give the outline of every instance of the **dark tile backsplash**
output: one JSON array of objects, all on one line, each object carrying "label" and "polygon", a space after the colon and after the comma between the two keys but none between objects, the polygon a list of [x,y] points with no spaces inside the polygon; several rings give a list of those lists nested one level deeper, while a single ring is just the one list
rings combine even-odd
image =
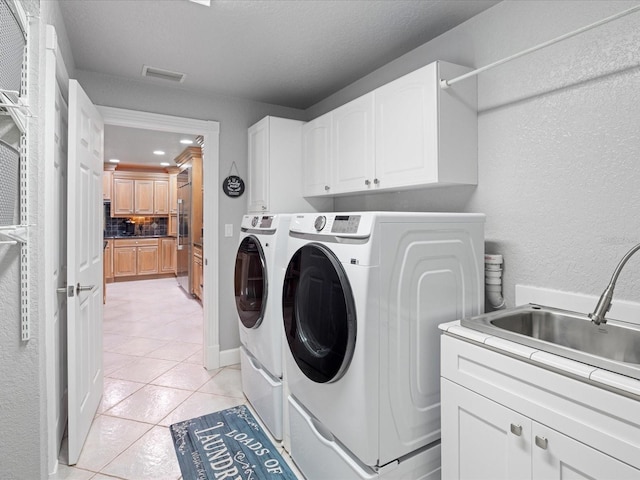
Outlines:
[{"label": "dark tile backsplash", "polygon": [[[168,227],[168,217],[140,217],[136,216],[130,218],[136,222],[135,235],[145,236],[160,235],[160,236],[167,235]],[[110,215],[110,203],[105,203],[104,208],[105,224],[104,235],[108,237],[120,236],[124,235],[125,229],[124,221],[128,218],[112,218]]]}]

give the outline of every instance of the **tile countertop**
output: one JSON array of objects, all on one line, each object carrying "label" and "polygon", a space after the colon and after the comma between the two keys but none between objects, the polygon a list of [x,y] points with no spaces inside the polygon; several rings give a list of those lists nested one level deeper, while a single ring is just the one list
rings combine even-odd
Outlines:
[{"label": "tile countertop", "polygon": [[607,389],[613,389],[625,392],[640,400],[640,380],[599,368],[540,350],[534,349],[524,345],[464,327],[457,320],[439,325],[439,329],[446,333],[463,339],[482,344],[516,358],[521,358],[545,368],[561,373],[565,372],[573,377],[589,382]]}]

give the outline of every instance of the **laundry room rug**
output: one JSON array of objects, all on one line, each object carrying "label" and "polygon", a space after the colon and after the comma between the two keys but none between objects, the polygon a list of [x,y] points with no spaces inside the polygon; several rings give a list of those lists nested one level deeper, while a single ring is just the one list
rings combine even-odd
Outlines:
[{"label": "laundry room rug", "polygon": [[274,479],[297,480],[295,475],[264,432],[248,408],[244,405],[238,406],[171,425],[170,430],[182,475],[184,480],[214,480],[222,478],[250,480]]}]

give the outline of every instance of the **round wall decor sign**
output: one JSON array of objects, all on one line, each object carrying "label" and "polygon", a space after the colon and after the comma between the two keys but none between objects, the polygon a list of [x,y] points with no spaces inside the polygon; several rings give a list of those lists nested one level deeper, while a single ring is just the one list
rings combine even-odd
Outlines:
[{"label": "round wall decor sign", "polygon": [[245,187],[244,181],[240,177],[236,175],[230,175],[224,179],[222,187],[225,194],[230,197],[240,197],[244,193]]}]

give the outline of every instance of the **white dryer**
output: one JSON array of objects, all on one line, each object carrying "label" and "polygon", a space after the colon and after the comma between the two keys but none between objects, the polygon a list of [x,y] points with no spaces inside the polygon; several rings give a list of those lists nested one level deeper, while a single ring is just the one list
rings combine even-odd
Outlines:
[{"label": "white dryer", "polygon": [[335,478],[440,478],[440,353],[438,324],[482,312],[484,307],[483,272],[484,236],[484,214],[362,212],[296,215],[291,223],[287,250],[288,257],[283,290],[283,318],[285,334],[285,367],[290,394],[288,398],[292,457],[308,480]]},{"label": "white dryer", "polygon": [[283,343],[282,310],[281,306],[283,277],[286,255],[287,238],[291,215],[245,215],[242,220],[239,244],[236,259],[234,280],[235,300],[239,319],[241,368],[243,391],[259,416],[276,440],[282,440],[283,410],[283,368],[282,353]]}]

